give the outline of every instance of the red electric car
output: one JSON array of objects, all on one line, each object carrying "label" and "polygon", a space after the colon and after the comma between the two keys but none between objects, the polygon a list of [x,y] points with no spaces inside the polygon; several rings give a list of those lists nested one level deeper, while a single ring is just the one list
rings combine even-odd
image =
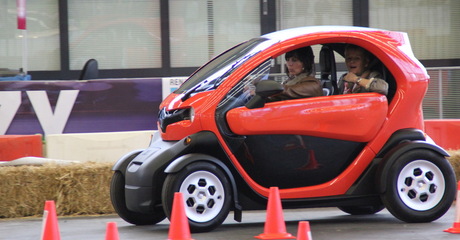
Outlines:
[{"label": "red electric car", "polygon": [[[120,217],[133,224],[156,224],[171,215],[173,196],[176,191],[183,193],[188,218],[192,232],[209,231],[219,226],[232,210],[236,221],[241,221],[243,210],[265,209],[270,187],[279,187],[283,208],[336,207],[350,214],[373,214],[386,207],[396,218],[408,222],[429,222],[438,219],[450,208],[456,193],[456,180],[452,167],[446,159],[448,153],[434,143],[424,132],[424,122],[421,104],[427,89],[429,78],[425,69],[414,56],[406,33],[359,27],[321,26],[290,29],[272,33],[241,43],[218,56],[197,70],[174,92],[164,100],[159,109],[158,130],[147,149],[129,152],[113,166],[114,173],[111,185],[111,197],[113,205]],[[268,97],[280,93],[283,88],[279,82],[283,80],[283,56],[287,51],[311,45],[316,55],[316,72],[324,87],[324,96],[273,102],[267,101]],[[388,95],[373,93],[337,94],[337,80],[346,70],[343,59],[345,44],[354,44],[365,48],[373,55],[372,68],[380,72],[389,85]],[[249,91],[255,85],[255,95]]]}]

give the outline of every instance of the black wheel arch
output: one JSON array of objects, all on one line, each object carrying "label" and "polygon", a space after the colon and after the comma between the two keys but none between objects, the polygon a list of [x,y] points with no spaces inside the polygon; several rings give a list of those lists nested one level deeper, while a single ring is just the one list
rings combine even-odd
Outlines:
[{"label": "black wheel arch", "polygon": [[434,144],[424,141],[418,140],[413,141],[404,141],[399,144],[395,146],[390,150],[386,152],[379,165],[376,176],[376,180],[378,188],[378,193],[385,193],[387,186],[385,179],[392,166],[404,153],[415,150],[420,149],[430,150],[431,151],[442,156],[450,156],[445,150],[438,146]]},{"label": "black wheel arch", "polygon": [[167,173],[174,173],[179,171],[189,164],[200,161],[210,162],[216,165],[224,171],[228,178],[232,187],[233,198],[234,216],[235,221],[241,222],[242,214],[242,208],[239,202],[238,192],[237,185],[232,173],[227,165],[217,158],[207,154],[197,153],[191,153],[181,156],[168,165],[164,172]]},{"label": "black wheel arch", "polygon": [[428,142],[423,131],[419,129],[411,128],[407,128],[405,129],[400,129],[393,133],[386,143],[379,152],[376,157],[379,158],[383,158],[388,155],[388,153],[395,150],[399,146],[404,143],[421,141],[425,142],[430,145],[434,146],[441,154],[445,156],[449,156],[449,154],[443,149],[435,145]]},{"label": "black wheel arch", "polygon": [[130,162],[143,151],[145,150],[143,149],[137,149],[139,150],[134,150],[125,154],[118,160],[117,161],[112,168],[113,171],[117,171],[121,172],[123,176],[125,176],[125,172]]},{"label": "black wheel arch", "polygon": [[[393,133],[392,135],[381,149],[365,171],[355,184],[350,189],[347,193],[347,195],[356,195],[373,193],[380,194],[386,190],[386,185],[383,179],[391,166],[401,155],[408,151],[419,148],[422,149],[428,149],[444,156],[449,156],[449,154],[443,149],[436,145],[427,142],[424,132],[419,129],[411,128],[401,129]],[[377,188],[373,185],[376,184]]]},{"label": "black wheel arch", "polygon": [[126,221],[132,224],[141,225],[148,225],[155,224],[161,221],[166,217],[162,209],[156,209],[156,211],[147,213],[134,212],[129,210],[126,205],[124,190],[124,177],[122,171],[118,170],[115,170],[110,183],[110,197],[112,205],[119,216]]}]

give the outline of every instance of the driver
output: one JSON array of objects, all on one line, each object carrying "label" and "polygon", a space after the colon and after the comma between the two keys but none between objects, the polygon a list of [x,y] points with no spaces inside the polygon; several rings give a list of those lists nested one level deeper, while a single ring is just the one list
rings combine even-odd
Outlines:
[{"label": "driver", "polygon": [[271,101],[275,101],[293,99],[322,96],[323,92],[320,81],[313,76],[315,75],[314,68],[314,56],[311,46],[296,49],[285,54],[286,65],[285,66],[288,79],[282,83],[284,88],[282,93],[270,98]]}]

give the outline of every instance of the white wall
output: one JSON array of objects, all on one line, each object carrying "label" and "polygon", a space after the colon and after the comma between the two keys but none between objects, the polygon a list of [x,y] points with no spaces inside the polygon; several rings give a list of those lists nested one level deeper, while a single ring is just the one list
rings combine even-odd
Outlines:
[{"label": "white wall", "polygon": [[118,132],[96,133],[61,134],[56,134],[46,135],[45,140],[45,154],[46,158],[64,160],[88,161],[99,162],[116,162],[120,157],[129,152],[134,150],[147,148],[154,131],[134,131],[130,132]]}]

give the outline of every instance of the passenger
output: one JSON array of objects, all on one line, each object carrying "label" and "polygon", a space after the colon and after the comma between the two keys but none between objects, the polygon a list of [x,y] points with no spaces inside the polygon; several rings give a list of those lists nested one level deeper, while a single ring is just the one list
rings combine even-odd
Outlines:
[{"label": "passenger", "polygon": [[296,49],[285,54],[286,66],[285,65],[286,73],[289,78],[283,82],[284,91],[280,94],[270,98],[271,101],[275,101],[293,99],[322,96],[323,92],[320,81],[313,76],[315,75],[314,68],[314,56],[311,46]]},{"label": "passenger", "polygon": [[369,52],[363,48],[355,45],[347,45],[345,49],[345,59],[348,72],[340,77],[338,84],[339,92],[341,94],[353,93],[376,92],[387,96],[388,90],[388,84],[385,80],[381,79],[381,75],[379,72],[370,70],[370,62],[371,56]]}]

